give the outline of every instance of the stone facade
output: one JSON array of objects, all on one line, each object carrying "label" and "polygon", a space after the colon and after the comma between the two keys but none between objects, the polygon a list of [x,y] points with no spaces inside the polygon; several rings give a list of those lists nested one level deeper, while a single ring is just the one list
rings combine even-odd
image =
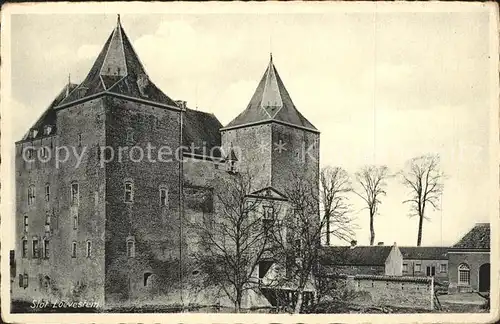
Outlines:
[{"label": "stone facade", "polygon": [[357,296],[354,301],[355,303],[373,306],[389,306],[414,308],[418,308],[432,310],[434,306],[434,291],[433,280],[430,278],[422,278],[400,277],[395,278],[387,276],[354,276],[347,278],[348,287],[355,291]]},{"label": "stone facade", "polygon": [[[450,251],[448,263],[449,265],[449,290],[451,293],[456,292],[468,292],[473,291],[475,292],[480,290],[480,270],[481,266],[490,264],[490,252],[475,252],[471,251],[455,252]],[[470,284],[459,282],[459,273],[458,266],[465,263],[469,268],[470,278]]]},{"label": "stone facade", "polygon": [[[16,261],[18,282],[13,286],[12,299],[31,302],[33,298],[49,300],[60,298],[73,301],[90,300],[104,306],[135,304],[225,303],[224,297],[212,290],[198,291],[201,280],[198,267],[190,256],[196,249],[197,238],[186,225],[190,221],[205,217],[217,217],[217,203],[214,199],[212,180],[219,176],[229,176],[228,166],[233,154],[237,160],[237,171],[247,170],[254,178],[253,191],[268,188],[285,190],[293,172],[297,171],[313,183],[317,183],[319,171],[319,132],[297,111],[276,72],[273,76],[278,96],[284,96],[282,110],[276,110],[276,119],[265,120],[261,124],[224,129],[213,115],[191,110],[167,97],[149,80],[119,21],[84,81],[79,85],[68,85],[23,139],[16,143]],[[59,165],[54,158],[45,164],[34,158],[34,162],[26,162],[22,154],[27,145],[36,150],[45,145],[53,156],[62,147],[69,148],[68,159]],[[222,147],[222,153],[215,157],[185,150],[192,143],[209,143],[210,148]],[[247,306],[267,305],[262,296],[251,294],[244,299]],[[159,147],[169,147],[167,155],[159,155]],[[277,151],[274,142],[284,142],[283,150]],[[45,135],[46,126],[52,127]],[[271,61],[269,69],[275,69]]]},{"label": "stone facade", "polygon": [[438,260],[421,260],[403,259],[403,269],[407,269],[403,271],[403,275],[407,276],[424,277],[428,276],[432,276],[432,269],[433,267],[435,272],[434,276],[436,280],[443,281],[448,281],[448,259]]}]

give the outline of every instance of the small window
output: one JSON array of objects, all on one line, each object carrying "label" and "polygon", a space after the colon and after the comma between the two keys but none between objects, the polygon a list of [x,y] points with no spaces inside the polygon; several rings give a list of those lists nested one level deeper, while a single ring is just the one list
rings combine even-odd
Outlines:
[{"label": "small window", "polygon": [[19,287],[23,287],[24,282],[23,278],[23,274],[19,274]]},{"label": "small window", "polygon": [[38,135],[38,130],[34,129],[32,129],[31,132],[31,137],[34,138]]},{"label": "small window", "polygon": [[78,182],[73,182],[71,185],[71,204],[74,205],[79,205],[79,186]]},{"label": "small window", "polygon": [[143,278],[144,279],[143,282],[144,287],[148,286],[149,280],[150,276],[151,278],[152,273],[150,272],[145,272]]},{"label": "small window", "polygon": [[28,275],[26,272],[23,276],[22,274],[23,282],[23,288],[27,288],[28,286],[28,282],[29,280]]},{"label": "small window", "polygon": [[135,141],[134,136],[135,135],[132,129],[128,129],[126,134],[126,138],[127,142],[132,143],[136,142]]},{"label": "small window", "polygon": [[[31,160],[33,157],[33,150],[32,148],[28,148],[27,150],[26,148],[27,155],[27,159]],[[30,162],[29,160],[28,162]]]},{"label": "small window", "polygon": [[446,273],[447,271],[447,264],[440,264],[440,272],[442,273]]},{"label": "small window", "polygon": [[130,181],[126,181],[124,187],[124,199],[126,203],[130,203],[133,202],[133,183]]},{"label": "small window", "polygon": [[458,269],[458,273],[459,277],[458,284],[461,285],[470,285],[470,269],[468,265],[464,263],[463,263],[459,265]]},{"label": "small window", "polygon": [[78,137],[78,146],[81,147],[82,145],[82,134],[79,134]]},{"label": "small window", "polygon": [[89,258],[91,257],[91,243],[92,242],[88,241],[86,243],[86,257]]},{"label": "small window", "polygon": [[44,239],[44,251],[43,249],[44,258],[47,259],[49,258],[49,239]]},{"label": "small window", "polygon": [[78,217],[79,219],[78,215],[78,211],[73,209],[71,210],[72,214],[73,228],[75,230],[79,229],[78,228],[78,222],[79,224]]},{"label": "small window", "polygon": [[34,185],[30,185],[28,188],[28,205],[33,205],[35,202],[35,187]]},{"label": "small window", "polygon": [[52,131],[52,126],[50,125],[46,125],[44,128],[44,134],[46,135],[50,135]]},{"label": "small window", "polygon": [[27,258],[28,250],[28,243],[27,239],[23,239],[22,244],[22,258]]},{"label": "small window", "polygon": [[48,157],[48,148],[46,146],[42,146],[40,149],[40,157],[44,159]]},{"label": "small window", "polygon": [[421,272],[421,264],[415,264],[415,272]]},{"label": "small window", "polygon": [[274,207],[272,206],[264,206],[264,219],[267,220],[274,220]]},{"label": "small window", "polygon": [[126,244],[127,257],[135,257],[135,240],[132,238],[128,238]]},{"label": "small window", "polygon": [[76,258],[77,248],[77,244],[74,240],[72,243],[72,251],[71,256],[72,258]]},{"label": "small window", "polygon": [[408,271],[408,264],[407,263],[403,263],[403,266],[402,271],[405,273],[409,272]]},{"label": "small window", "polygon": [[46,213],[45,229],[47,233],[48,232],[51,230],[51,214],[48,210]]},{"label": "small window", "polygon": [[166,188],[162,187],[160,187],[160,205],[163,206],[168,206],[168,190]]},{"label": "small window", "polygon": [[33,258],[39,258],[39,244],[38,239],[33,239],[32,244],[32,254]]},{"label": "small window", "polygon": [[29,221],[28,216],[24,216],[24,232],[27,233],[29,228]]},{"label": "small window", "polygon": [[50,201],[50,185],[48,184],[46,184],[45,189],[45,201],[48,202]]}]

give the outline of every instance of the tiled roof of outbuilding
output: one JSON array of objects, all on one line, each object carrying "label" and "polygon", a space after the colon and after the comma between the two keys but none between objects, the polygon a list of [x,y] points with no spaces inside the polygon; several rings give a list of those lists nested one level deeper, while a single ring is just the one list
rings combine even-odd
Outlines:
[{"label": "tiled roof of outbuilding", "polygon": [[424,247],[399,247],[404,259],[419,260],[442,260],[447,259],[447,254],[449,247],[436,247],[428,246]]},{"label": "tiled roof of outbuilding", "polygon": [[490,249],[490,223],[478,223],[454,245],[453,245],[452,249]]},{"label": "tiled roof of outbuilding", "polygon": [[338,247],[322,247],[320,262],[323,265],[342,265],[365,266],[370,266],[385,265],[385,262],[391,251],[392,246],[357,246],[353,247],[347,246],[342,246]]}]

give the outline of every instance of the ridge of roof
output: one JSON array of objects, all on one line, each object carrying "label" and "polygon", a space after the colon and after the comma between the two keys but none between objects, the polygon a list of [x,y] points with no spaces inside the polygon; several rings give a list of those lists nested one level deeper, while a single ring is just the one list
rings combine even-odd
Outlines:
[{"label": "ridge of roof", "polygon": [[477,223],[474,227],[469,230],[457,243],[453,245],[451,249],[471,249],[490,250],[490,223]]}]

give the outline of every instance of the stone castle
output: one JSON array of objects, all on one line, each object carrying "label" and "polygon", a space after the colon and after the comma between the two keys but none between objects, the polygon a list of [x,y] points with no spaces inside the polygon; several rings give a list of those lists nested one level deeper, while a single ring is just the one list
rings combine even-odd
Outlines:
[{"label": "stone castle", "polygon": [[[209,188],[209,181],[219,174],[248,170],[254,177],[255,195],[265,191],[280,195],[297,172],[317,181],[319,170],[319,132],[296,108],[277,71],[272,58],[246,109],[225,127],[211,114],[188,108],[186,102],[173,100],[165,94],[150,80],[118,18],[117,24],[83,82],[66,86],[22,139],[16,143],[16,232],[15,253],[17,273],[12,289],[12,299],[29,301],[33,299],[78,298],[96,301],[102,305],[131,301],[159,299],[177,302],[188,299],[182,285],[198,273],[196,266],[186,258],[190,248],[188,235],[182,221],[186,215],[218,215],[212,201],[200,199]],[[118,159],[119,148],[144,147],[148,143],[152,148],[168,147],[181,157],[159,162],[157,152],[153,151],[154,161],[135,152],[128,158]]]}]

